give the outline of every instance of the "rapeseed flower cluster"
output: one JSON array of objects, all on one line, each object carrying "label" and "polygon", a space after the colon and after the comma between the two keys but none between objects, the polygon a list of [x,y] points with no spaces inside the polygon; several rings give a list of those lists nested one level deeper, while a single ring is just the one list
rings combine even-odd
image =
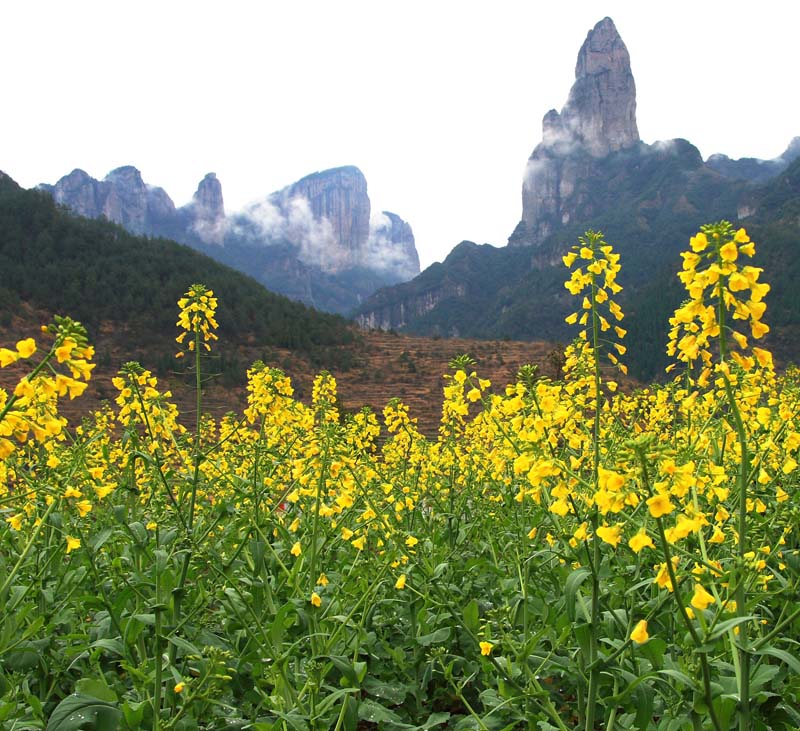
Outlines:
[{"label": "rapeseed flower cluster", "polygon": [[762,319],[766,308],[764,298],[770,289],[769,285],[759,281],[763,269],[744,263],[755,255],[755,246],[743,228],[735,231],[728,221],[703,227],[690,241],[690,251],[682,253],[683,267],[678,276],[690,296],[671,318],[667,354],[690,366],[699,361],[701,370],[698,380],[703,384],[708,382],[712,364],[712,350],[717,350],[723,361],[729,357],[746,371],[752,369],[756,363],[766,366],[771,360],[770,354],[762,348],[752,348],[752,355],[745,354],[749,345],[748,335],[757,341],[770,331]]},{"label": "rapeseed flower cluster", "polygon": [[[200,284],[193,284],[185,294],[178,302],[180,310],[177,325],[185,331],[176,336],[176,342],[182,344],[186,341],[186,346],[191,353],[201,344],[207,352],[211,350],[210,342],[218,339],[214,331],[219,327],[215,317],[218,303],[213,291]],[[179,351],[175,357],[183,357],[186,351]],[[187,334],[191,336],[186,340]]]},{"label": "rapeseed flower cluster", "polygon": [[[614,252],[612,246],[606,243],[601,233],[591,231],[586,233],[563,259],[564,265],[571,270],[571,275],[565,286],[573,296],[582,296],[580,309],[566,317],[567,324],[579,324],[584,328],[580,334],[580,340],[596,349],[603,349],[607,358],[626,375],[628,370],[618,357],[625,354],[626,348],[621,342],[627,332],[619,323],[623,320],[624,314],[620,306],[613,298],[622,291],[622,287],[617,281],[617,276],[621,269],[620,255]],[[577,262],[579,267],[572,269]]]},{"label": "rapeseed flower cluster", "polygon": [[[599,233],[589,232],[564,260],[571,271],[566,286],[582,303],[568,319],[583,329],[567,353],[563,380],[549,380],[527,366],[506,387],[495,390],[470,357],[455,358],[444,380],[441,422],[437,436],[427,439],[400,399],[389,400],[380,419],[367,408],[351,415],[339,410],[336,379],[328,372],[315,378],[309,404],[296,398],[288,375],[259,361],[248,370],[246,409],[218,420],[203,414],[191,432],[152,372],[128,363],[114,380],[119,396],[75,430],[75,442],[64,439],[65,424],[52,403],[23,386],[10,397],[0,391],[0,425],[6,430],[13,409],[31,409],[24,440],[21,426],[0,434],[13,448],[0,456],[3,522],[13,536],[34,530],[44,510],[52,506],[60,549],[75,563],[89,553],[81,547],[103,521],[124,522],[135,541],[116,564],[166,560],[168,546],[183,563],[163,571],[172,576],[195,560],[204,579],[218,576],[220,584],[203,595],[203,632],[222,635],[226,629],[212,625],[230,604],[227,620],[245,645],[249,623],[280,616],[270,630],[258,633],[264,657],[279,657],[281,634],[310,630],[303,640],[319,657],[351,655],[319,647],[326,617],[366,637],[384,625],[393,627],[401,610],[425,627],[453,612],[459,623],[458,650],[489,658],[480,664],[487,675],[537,651],[530,638],[553,622],[540,672],[572,683],[564,669],[579,656],[578,685],[595,666],[629,679],[640,656],[670,642],[679,647],[670,662],[694,662],[693,650],[740,638],[763,642],[783,619],[770,591],[790,597],[796,582],[798,452],[800,448],[800,388],[796,374],[777,377],[767,350],[749,349],[733,333],[737,324],[748,325],[747,339],[765,334],[761,273],[738,265],[755,250],[747,235],[719,224],[694,236],[682,275],[693,299],[675,314],[670,348],[680,361],[701,364],[701,377],[627,392],[608,379],[604,358],[624,373],[618,256]],[[196,284],[181,301],[181,328],[207,347],[216,326],[214,293]],[[49,362],[85,385],[91,351],[74,333],[54,346]],[[0,352],[3,365],[23,364],[37,352],[35,343],[24,341]],[[431,626],[411,638],[420,644],[449,642]],[[586,662],[587,632],[609,651]],[[733,617],[742,634],[713,635],[711,629]],[[71,394],[70,385],[54,382],[47,399]],[[467,605],[445,609],[446,598],[435,592],[451,592]],[[534,698],[547,697],[536,676],[527,679]],[[248,678],[271,698],[275,687],[253,675]],[[159,578],[150,575],[130,591],[136,597]],[[172,605],[192,588],[188,584],[170,594]],[[738,346],[735,354],[725,348],[723,332]],[[763,626],[745,617],[743,607],[758,614]],[[478,566],[492,566],[485,576],[471,575]],[[404,654],[382,638],[394,659]],[[743,460],[748,466],[744,488],[740,477]],[[743,546],[742,512],[749,523]],[[183,631],[197,620],[173,623]],[[537,629],[524,618],[534,610]]]}]

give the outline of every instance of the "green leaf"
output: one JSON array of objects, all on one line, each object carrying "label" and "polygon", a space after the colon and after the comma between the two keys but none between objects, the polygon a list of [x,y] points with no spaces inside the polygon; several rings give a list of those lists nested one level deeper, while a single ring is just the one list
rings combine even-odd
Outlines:
[{"label": "green leaf", "polygon": [[774,657],[786,663],[796,674],[800,675],[800,660],[786,651],[781,649],[770,646],[767,646],[753,654],[762,655],[766,655]]},{"label": "green leaf", "polygon": [[102,638],[92,643],[89,648],[99,647],[124,657],[124,649],[122,644],[118,639]]},{"label": "green leaf", "polygon": [[117,703],[119,699],[116,693],[110,688],[103,681],[92,678],[84,678],[77,681],[75,688],[76,693],[97,698],[110,703]]},{"label": "green leaf", "polygon": [[403,703],[407,694],[407,690],[405,686],[395,683],[382,682],[374,678],[370,677],[364,681],[363,686],[367,693],[378,698],[388,701],[393,705],[399,705]]},{"label": "green leaf", "polygon": [[29,641],[19,643],[16,647],[6,653],[2,660],[2,665],[12,671],[25,672],[37,666],[45,649],[49,646],[50,640],[46,639]]},{"label": "green leaf", "polygon": [[141,726],[147,701],[136,702],[126,701],[122,704],[121,709],[127,725],[132,729],[137,729]]},{"label": "green leaf", "polygon": [[144,546],[148,540],[148,534],[144,525],[140,522],[136,521],[127,525],[137,543]]},{"label": "green leaf", "polygon": [[381,723],[385,722],[398,723],[402,722],[400,716],[389,709],[380,704],[370,700],[365,700],[360,703],[358,711],[359,719],[375,723]]},{"label": "green leaf", "polygon": [[634,693],[636,713],[635,720],[636,728],[641,731],[645,731],[649,728],[652,721],[655,697],[654,690],[645,684],[641,684],[636,687]]},{"label": "green leaf", "polygon": [[464,622],[464,626],[473,633],[477,633],[480,628],[479,619],[480,619],[477,599],[473,598],[468,603],[464,609],[463,616]]},{"label": "green leaf", "polygon": [[637,648],[637,652],[647,659],[656,670],[661,668],[664,663],[664,653],[667,646],[665,641],[658,637],[651,637],[650,640]]},{"label": "green leaf", "polygon": [[362,662],[356,664],[364,666],[363,673],[358,672],[363,669],[357,666],[347,657],[330,655],[325,657],[331,661],[336,668],[341,674],[343,679],[346,680],[350,687],[359,688],[366,671],[366,664]]},{"label": "green leaf", "polygon": [[118,731],[122,715],[119,709],[110,703],[91,696],[79,694],[73,694],[61,701],[52,713],[46,727],[46,731]]},{"label": "green leaf", "polygon": [[181,637],[174,635],[168,635],[167,640],[181,650],[187,655],[196,656],[202,656],[202,652],[194,645]]},{"label": "green leaf", "polygon": [[[295,712],[284,713],[277,711],[271,711],[276,715],[290,725],[288,727],[296,731],[308,731],[309,728],[305,718]],[[273,723],[273,725],[268,727],[270,729],[276,729],[281,727]]]},{"label": "green leaf", "polygon": [[781,671],[780,667],[776,665],[761,664],[756,669],[751,678],[750,685],[750,690],[752,694],[756,694],[769,684],[772,679]]},{"label": "green leaf", "polygon": [[698,686],[696,684],[690,677],[679,671],[674,669],[667,668],[657,671],[657,674],[667,676],[673,678],[686,687],[696,690]]},{"label": "green leaf", "polygon": [[0,701],[0,722],[5,721],[11,714],[16,708],[16,703]]},{"label": "green leaf", "polygon": [[428,718],[419,728],[425,731],[436,726],[446,723],[451,718],[451,714],[448,712],[433,712]]},{"label": "green leaf", "polygon": [[444,642],[449,639],[451,631],[449,627],[443,627],[431,633],[417,637],[416,642],[420,645],[426,647],[435,644]]},{"label": "green leaf", "polygon": [[577,610],[577,597],[580,586],[590,575],[590,571],[585,568],[579,568],[571,573],[566,581],[564,590],[567,614],[571,622],[575,622]]},{"label": "green leaf", "polygon": [[713,641],[721,637],[733,628],[746,622],[752,621],[758,618],[752,615],[746,615],[748,616],[736,617],[721,622],[715,626],[713,632],[706,638],[710,641]]}]

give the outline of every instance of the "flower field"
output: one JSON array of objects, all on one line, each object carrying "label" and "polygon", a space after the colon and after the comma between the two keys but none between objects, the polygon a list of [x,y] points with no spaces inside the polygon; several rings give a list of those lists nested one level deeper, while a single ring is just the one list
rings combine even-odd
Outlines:
[{"label": "flower field", "polygon": [[691,241],[679,273],[688,296],[666,326],[673,381],[624,394],[613,375],[625,369],[624,314],[617,302],[621,259],[597,232],[589,232],[564,257],[576,331],[560,382],[548,380],[526,366],[508,386],[482,380],[468,355],[455,359],[445,381],[438,439],[425,438],[402,402],[390,400],[382,413],[339,414],[335,380],[324,372],[315,381],[311,406],[296,401],[287,375],[258,361],[248,372],[248,408],[217,421],[203,413],[204,356],[216,339],[216,298],[204,285],[194,285],[178,303],[179,355],[196,378],[196,412],[182,418],[154,376],[134,362],[119,371],[116,402],[71,427],[58,413],[59,400],[79,397],[91,375],[93,351],[80,324],[60,317],[34,338],[0,349],[0,366],[19,372],[17,388],[0,394],[0,719],[6,729],[174,729],[333,730],[404,729],[721,731],[800,728],[800,579],[798,467],[800,382],[795,371],[776,375],[769,350],[755,346],[767,332],[764,282],[748,235],[724,222],[705,227]]}]

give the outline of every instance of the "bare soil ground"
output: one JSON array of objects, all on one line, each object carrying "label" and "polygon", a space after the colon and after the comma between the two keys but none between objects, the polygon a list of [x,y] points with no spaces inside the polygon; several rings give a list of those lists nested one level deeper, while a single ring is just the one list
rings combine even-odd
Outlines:
[{"label": "bare soil ground", "polygon": [[[412,416],[417,418],[422,432],[435,435],[441,410],[443,375],[454,357],[468,353],[476,362],[475,369],[480,377],[491,379],[492,389],[501,390],[508,383],[514,382],[519,368],[526,364],[540,365],[540,373],[557,378],[561,348],[553,343],[431,338],[380,332],[360,332],[357,344],[351,346],[353,366],[346,369],[328,368],[337,380],[340,403],[346,411],[356,411],[367,405],[378,414],[390,399],[396,397],[408,405]],[[187,426],[193,422],[194,394],[193,390],[194,376],[185,372],[187,359],[172,361],[177,346],[170,337],[133,335],[123,327],[106,323],[90,334],[96,349],[96,368],[85,395],[74,401],[63,403],[62,412],[74,423],[104,401],[113,401],[117,393],[111,381],[123,363],[133,359],[157,373],[162,389],[170,388]],[[230,411],[240,413],[246,404],[245,371],[258,358],[290,375],[298,398],[307,403],[310,399],[313,379],[320,368],[312,365],[307,357],[282,349],[263,347],[255,342],[236,343],[227,341],[221,332],[217,353],[222,357],[211,357],[204,366],[209,373],[220,370],[222,361],[227,361],[227,373],[204,381],[204,403],[207,410],[218,416]],[[23,308],[8,327],[0,329],[0,346],[13,348],[18,339],[33,337],[45,345],[38,327],[50,321],[49,313]],[[13,366],[0,371],[0,387],[11,390],[26,367]]]}]

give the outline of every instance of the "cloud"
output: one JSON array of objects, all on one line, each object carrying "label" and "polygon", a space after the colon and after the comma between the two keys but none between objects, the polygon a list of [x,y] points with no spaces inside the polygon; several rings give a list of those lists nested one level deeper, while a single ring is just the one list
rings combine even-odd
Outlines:
[{"label": "cloud", "polygon": [[297,195],[290,197],[283,192],[250,203],[238,214],[226,219],[227,235],[254,245],[271,246],[288,243],[296,250],[298,258],[305,264],[333,273],[357,266],[367,268],[388,279],[396,281],[411,279],[420,272],[411,227],[400,218],[384,212],[371,215],[368,238],[354,250],[338,241],[332,222],[326,217],[315,217],[307,198]]},{"label": "cloud", "polygon": [[315,218],[307,199],[302,196],[287,197],[277,194],[251,203],[229,220],[228,229],[230,235],[249,242],[269,246],[287,242],[297,249],[299,259],[305,263],[329,271],[336,271],[347,265],[348,252],[344,251],[337,240],[330,221],[326,218]]},{"label": "cloud", "polygon": [[370,224],[370,232],[362,259],[362,265],[384,275],[403,280],[411,279],[419,273],[418,263],[413,260],[410,251],[414,245],[413,233],[410,226],[398,218],[394,219],[384,212],[371,215]]}]

